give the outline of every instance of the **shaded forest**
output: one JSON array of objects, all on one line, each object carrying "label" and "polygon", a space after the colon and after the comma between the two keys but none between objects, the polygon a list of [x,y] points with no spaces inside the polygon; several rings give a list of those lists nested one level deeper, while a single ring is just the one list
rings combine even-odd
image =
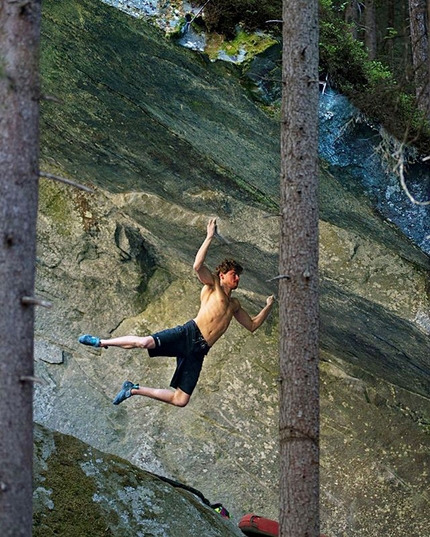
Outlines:
[{"label": "shaded forest", "polygon": [[[320,0],[320,64],[319,69],[321,81],[348,96],[353,103],[372,120],[382,125],[401,142],[414,146],[424,156],[430,153],[430,124],[429,23],[429,8],[426,0]],[[209,31],[220,33],[233,40],[239,26],[248,32],[262,29],[269,32],[277,39],[281,40],[282,0],[238,0],[233,3],[227,0],[207,1],[200,0],[200,5],[204,7],[204,17],[200,21]]]}]

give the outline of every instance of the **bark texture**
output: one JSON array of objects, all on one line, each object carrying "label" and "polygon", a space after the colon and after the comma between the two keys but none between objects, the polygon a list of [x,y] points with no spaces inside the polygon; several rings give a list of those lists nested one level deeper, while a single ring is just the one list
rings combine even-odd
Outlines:
[{"label": "bark texture", "polygon": [[0,299],[3,309],[0,319],[0,523],[2,537],[32,535],[32,460],[33,446],[32,399],[33,387],[30,378],[33,374],[33,306],[23,304],[22,297],[33,296],[34,290],[36,230],[38,180],[38,107],[39,93],[38,70],[38,51],[40,24],[40,1],[9,1],[3,0],[0,5]]},{"label": "bark texture", "polygon": [[318,203],[317,195],[318,177],[317,153],[318,149],[318,0],[285,0],[283,6],[283,98],[281,144],[281,220],[280,275],[288,277],[280,280],[280,442],[281,462],[280,495],[280,536],[319,536],[319,445],[318,328]]},{"label": "bark texture", "polygon": [[359,17],[360,19],[357,0],[352,0],[346,5],[344,14],[345,18],[345,22],[351,25],[350,28],[351,34],[354,39],[358,39]]},{"label": "bark texture", "polygon": [[429,10],[426,0],[409,0],[409,7],[410,27],[412,54],[413,63],[415,78],[415,88],[418,107],[430,119],[430,79],[429,56],[428,16]]},{"label": "bark texture", "polygon": [[374,0],[365,0],[365,44],[368,54],[369,59],[373,61],[376,57],[377,49],[377,37],[376,14],[375,5]]}]

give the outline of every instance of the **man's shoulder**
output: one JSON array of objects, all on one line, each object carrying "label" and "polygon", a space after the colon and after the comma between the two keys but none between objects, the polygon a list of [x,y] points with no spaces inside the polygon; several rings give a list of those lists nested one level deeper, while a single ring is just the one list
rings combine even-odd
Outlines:
[{"label": "man's shoulder", "polygon": [[241,306],[240,302],[236,297],[232,297],[230,300],[232,305],[235,312],[241,308]]},{"label": "man's shoulder", "polygon": [[213,275],[212,273],[213,278],[213,282],[209,283],[210,282],[205,282],[203,285],[203,289],[208,289],[206,290],[212,291],[218,288],[220,288],[220,284],[218,276],[214,273]]},{"label": "man's shoulder", "polygon": [[210,284],[204,284],[201,290],[201,296],[206,296],[210,294],[215,290],[215,286]]}]

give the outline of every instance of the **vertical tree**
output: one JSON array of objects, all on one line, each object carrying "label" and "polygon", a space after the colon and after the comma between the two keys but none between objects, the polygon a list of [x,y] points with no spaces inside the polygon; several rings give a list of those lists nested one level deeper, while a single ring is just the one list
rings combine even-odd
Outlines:
[{"label": "vertical tree", "polygon": [[376,17],[375,4],[374,0],[365,0],[365,8],[364,12],[365,16],[365,44],[368,54],[369,59],[373,61],[376,57],[377,49],[377,38]]},{"label": "vertical tree", "polygon": [[417,102],[419,108],[430,120],[430,78],[429,55],[429,30],[428,17],[429,9],[427,4],[427,0],[409,0],[409,6],[410,28],[412,53],[414,72],[415,86]]},{"label": "vertical tree", "polygon": [[280,440],[281,471],[280,486],[280,536],[319,536],[319,389],[318,360],[319,325],[318,302],[318,105],[319,96],[318,69],[318,0],[283,0],[283,58],[282,81],[283,86],[281,140],[281,229],[280,262]]},{"label": "vertical tree", "polygon": [[388,58],[390,63],[393,61],[393,40],[395,28],[395,7],[394,0],[387,0],[387,25],[385,38],[383,42],[383,47],[386,49]]},{"label": "vertical tree", "polygon": [[359,18],[358,0],[350,0],[345,7],[344,15],[345,21],[350,25],[352,37],[356,40],[358,38]]},{"label": "vertical tree", "polygon": [[2,537],[31,536],[32,526],[32,479],[33,429],[32,409],[33,343],[33,308],[30,303],[34,288],[38,174],[38,110],[39,92],[38,69],[38,50],[40,27],[40,0],[2,0],[0,7],[0,302],[3,308],[0,321],[0,525]]}]

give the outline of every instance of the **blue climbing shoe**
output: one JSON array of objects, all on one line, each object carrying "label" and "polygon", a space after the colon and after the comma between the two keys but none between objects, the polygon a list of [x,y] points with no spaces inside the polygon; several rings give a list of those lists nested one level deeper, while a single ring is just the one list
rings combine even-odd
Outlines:
[{"label": "blue climbing shoe", "polygon": [[88,335],[83,335],[79,338],[79,342],[82,344],[89,346],[100,348],[100,338],[90,335],[86,334]]},{"label": "blue climbing shoe", "polygon": [[113,402],[114,405],[117,405],[132,396],[131,390],[133,389],[137,389],[139,388],[139,384],[134,384],[130,381],[125,381],[123,384],[122,388],[118,393],[114,399]]}]

